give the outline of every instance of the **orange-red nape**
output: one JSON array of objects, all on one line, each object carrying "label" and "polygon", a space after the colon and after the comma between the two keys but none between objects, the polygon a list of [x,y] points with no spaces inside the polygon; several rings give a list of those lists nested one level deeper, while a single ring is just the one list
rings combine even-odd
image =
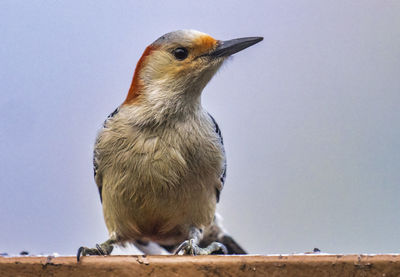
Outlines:
[{"label": "orange-red nape", "polygon": [[140,91],[143,85],[142,81],[140,79],[139,74],[144,65],[144,60],[145,62],[146,57],[150,55],[152,51],[153,51],[157,48],[152,45],[151,45],[146,48],[138,62],[136,66],[131,85],[126,98],[124,102],[123,101],[123,105],[128,105],[134,103],[137,99],[138,101],[138,96],[140,95]]},{"label": "orange-red nape", "polygon": [[[145,65],[146,58],[151,54],[151,52],[157,49],[157,46],[149,45],[145,50],[138,62],[136,67],[130,88],[127,96],[125,100],[122,105],[127,105],[135,103],[140,97],[140,93],[143,87],[143,83],[139,76],[141,70]],[[192,47],[194,56],[199,56],[205,53],[209,52],[217,47],[218,41],[208,35],[203,34],[205,35],[201,35],[193,41]]]}]

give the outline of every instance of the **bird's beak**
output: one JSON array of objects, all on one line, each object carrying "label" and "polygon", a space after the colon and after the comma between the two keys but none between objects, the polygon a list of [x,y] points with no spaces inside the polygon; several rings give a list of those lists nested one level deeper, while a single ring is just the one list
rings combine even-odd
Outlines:
[{"label": "bird's beak", "polygon": [[211,52],[206,55],[209,56],[216,58],[219,57],[224,57],[229,56],[253,45],[263,40],[263,37],[244,37],[246,38],[241,38],[224,41],[219,41],[217,48],[215,49]]}]

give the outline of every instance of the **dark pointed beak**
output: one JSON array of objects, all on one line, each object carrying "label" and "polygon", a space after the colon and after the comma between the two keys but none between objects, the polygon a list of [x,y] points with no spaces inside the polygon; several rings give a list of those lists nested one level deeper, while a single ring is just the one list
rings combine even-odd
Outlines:
[{"label": "dark pointed beak", "polygon": [[224,41],[220,41],[216,49],[215,49],[206,56],[217,57],[222,57],[229,56],[247,48],[263,40],[263,37],[247,37],[245,38],[241,38],[230,40]]}]

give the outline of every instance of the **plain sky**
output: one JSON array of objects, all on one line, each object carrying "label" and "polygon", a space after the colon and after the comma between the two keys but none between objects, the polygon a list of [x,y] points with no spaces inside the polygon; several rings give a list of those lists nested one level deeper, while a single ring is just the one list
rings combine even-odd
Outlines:
[{"label": "plain sky", "polygon": [[251,253],[295,253],[309,251],[316,247],[331,253],[376,253],[399,252],[400,241],[400,2],[379,0],[329,1],[311,0],[241,1],[31,1],[0,1],[0,251],[16,255],[23,249],[35,254],[55,252],[66,255],[74,254],[80,245],[92,246],[108,238],[92,170],[92,150],[95,137],[104,120],[124,99],[129,88],[136,62],[147,45],[165,33],[179,29],[197,29],[222,40],[248,36],[264,36],[264,41],[234,56],[218,73],[204,90],[202,103],[218,121],[223,132],[228,160],[228,175],[218,210],[223,215],[225,228]]}]

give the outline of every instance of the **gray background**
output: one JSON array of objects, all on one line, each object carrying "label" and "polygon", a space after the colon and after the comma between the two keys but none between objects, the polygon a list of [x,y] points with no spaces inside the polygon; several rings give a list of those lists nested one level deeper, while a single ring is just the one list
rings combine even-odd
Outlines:
[{"label": "gray background", "polygon": [[227,182],[219,206],[226,228],[251,253],[292,253],[308,251],[317,246],[324,252],[358,253],[363,252],[398,252],[400,241],[399,197],[400,189],[400,1],[212,1],[0,1],[0,252],[16,254],[25,249],[34,254],[57,252],[61,254],[74,254],[79,245],[93,246],[107,238],[99,197],[93,180],[91,160],[94,138],[105,117],[123,101],[129,88],[135,65],[145,47],[164,33],[178,29],[196,29],[210,34],[219,40],[247,36],[264,36],[264,41],[238,54],[223,67],[203,92],[203,104],[217,119],[224,133],[229,166]]}]

